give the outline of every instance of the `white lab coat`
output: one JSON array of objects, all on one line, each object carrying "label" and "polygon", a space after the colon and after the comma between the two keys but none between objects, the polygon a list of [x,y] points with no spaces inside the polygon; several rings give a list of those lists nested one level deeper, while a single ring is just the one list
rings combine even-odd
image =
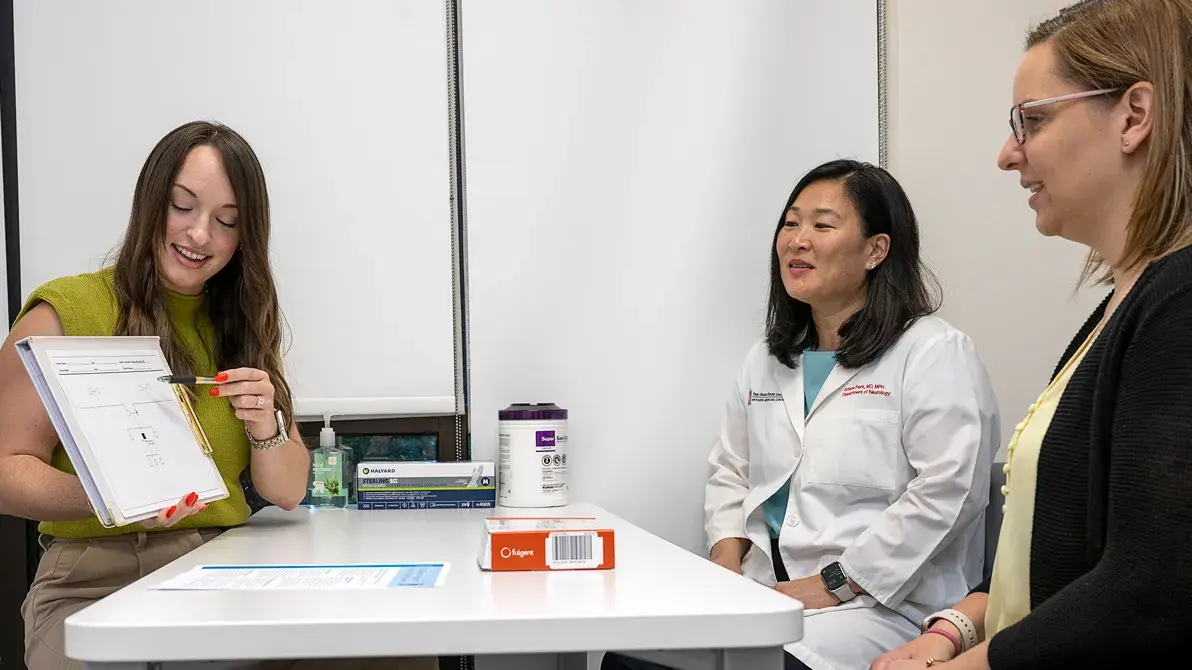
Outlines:
[{"label": "white lab coat", "polygon": [[744,575],[768,586],[776,582],[762,503],[791,478],[790,493],[778,542],[783,563],[791,580],[814,575],[837,559],[848,575],[868,592],[841,606],[807,612],[804,639],[787,649],[815,670],[866,668],[875,656],[914,637],[924,616],[961,600],[982,577],[984,545],[983,522],[993,456],[1000,442],[998,407],[987,373],[969,338],[937,317],[920,318],[882,357],[859,370],[834,367],[805,418],[803,367],[792,370],[771,357],[762,341],[748,353],[709,459],[714,469],[706,488],[706,532],[709,549],[722,538],[746,537],[753,543],[743,562]]}]

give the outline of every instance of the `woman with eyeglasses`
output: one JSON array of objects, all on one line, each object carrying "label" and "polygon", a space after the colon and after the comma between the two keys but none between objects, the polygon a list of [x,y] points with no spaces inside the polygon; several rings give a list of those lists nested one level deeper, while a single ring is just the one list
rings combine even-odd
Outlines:
[{"label": "woman with eyeglasses", "polygon": [[1009,442],[1004,518],[992,578],[952,608],[926,617],[923,636],[875,660],[872,670],[902,670],[944,665],[956,669],[1164,667],[1172,657],[1187,656],[1187,634],[1192,628],[1192,432],[1192,132],[1192,0],[1085,0],[1069,6],[1031,32],[1013,85],[1012,134],[998,154],[999,168],[1018,172],[1041,233],[1078,242],[1090,248],[1082,279],[1112,286],[1111,292],[1074,337],[1036,402],[1030,405]]}]

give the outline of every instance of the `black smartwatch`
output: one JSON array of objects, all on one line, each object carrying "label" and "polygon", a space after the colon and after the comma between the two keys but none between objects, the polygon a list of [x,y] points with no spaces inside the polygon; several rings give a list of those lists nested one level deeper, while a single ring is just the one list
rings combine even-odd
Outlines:
[{"label": "black smartwatch", "polygon": [[824,567],[819,573],[826,587],[841,603],[849,601],[856,595],[850,585],[849,580],[839,562],[834,562]]}]

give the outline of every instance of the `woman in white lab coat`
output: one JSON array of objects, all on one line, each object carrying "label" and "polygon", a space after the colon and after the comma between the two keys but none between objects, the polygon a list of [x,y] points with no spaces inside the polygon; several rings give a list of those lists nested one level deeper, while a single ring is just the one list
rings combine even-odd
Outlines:
[{"label": "woman in white lab coat", "polygon": [[[919,253],[919,235],[912,207],[897,181],[881,168],[842,159],[815,168],[798,183],[783,210],[771,250],[771,285],[766,336],[749,352],[728,403],[710,459],[713,470],[706,489],[706,532],[712,561],[800,600],[806,611],[803,640],[788,646],[788,668],[835,670],[866,668],[878,655],[915,637],[923,617],[963,596],[983,578],[983,521],[993,455],[999,444],[998,408],[987,374],[970,338],[931,314],[936,308]],[[634,659],[609,654],[605,668],[652,668]]]}]

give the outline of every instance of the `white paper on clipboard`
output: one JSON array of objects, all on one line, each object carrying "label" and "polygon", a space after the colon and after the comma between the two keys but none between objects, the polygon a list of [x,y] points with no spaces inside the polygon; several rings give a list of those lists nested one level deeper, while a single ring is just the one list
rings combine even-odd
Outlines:
[{"label": "white paper on clipboard", "polygon": [[17,349],[100,521],[108,526],[123,525],[150,517],[194,491],[202,504],[227,497],[228,491],[211,457],[205,452],[184,408],[172,387],[157,378],[170,373],[157,337],[31,337],[17,343]]}]

